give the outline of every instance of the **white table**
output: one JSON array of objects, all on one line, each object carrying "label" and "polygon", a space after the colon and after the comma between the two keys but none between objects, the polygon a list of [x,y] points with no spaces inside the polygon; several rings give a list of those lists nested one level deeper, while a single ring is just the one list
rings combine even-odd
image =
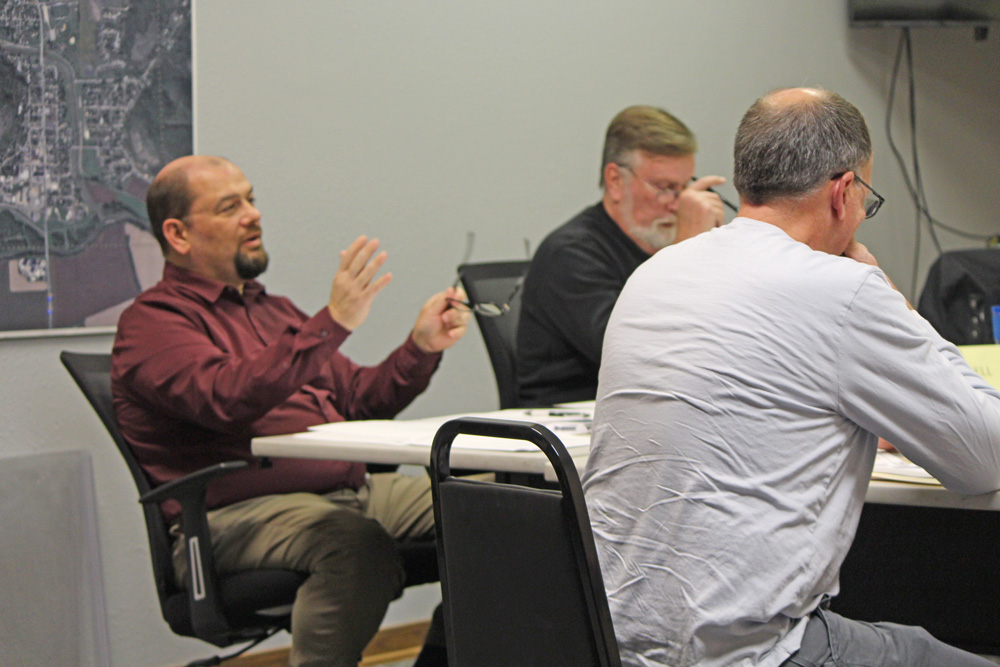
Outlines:
[{"label": "white table", "polygon": [[[413,420],[378,420],[325,425],[304,433],[254,438],[252,442],[253,454],[260,456],[341,460],[381,464],[428,466],[433,435],[444,422],[461,416],[502,419],[540,423],[550,428],[563,442],[579,470],[583,469],[589,453],[589,424],[592,414],[592,404],[549,409],[516,409]],[[531,443],[460,435],[453,443],[450,460],[453,468],[536,474],[550,481],[555,480],[554,472],[544,454]]]},{"label": "white table", "polygon": [[[530,410],[518,409],[414,420],[351,422],[326,426],[304,433],[253,438],[251,451],[258,456],[342,460],[381,464],[404,464],[424,466],[429,465],[431,443],[438,426],[453,417],[462,416],[511,419],[541,423],[551,428],[566,446],[579,472],[583,470],[589,453],[589,436],[586,430],[573,428],[592,410],[592,404],[575,404],[561,408]],[[510,441],[494,440],[496,449],[484,438],[474,442],[462,441],[469,436],[460,436],[453,444],[450,461],[454,468],[537,474],[550,481],[555,479],[553,470],[542,452],[528,442],[521,451],[511,448]],[[1000,492],[971,496],[956,493],[939,486],[880,481],[871,481],[866,498],[869,503],[1000,511]]]}]

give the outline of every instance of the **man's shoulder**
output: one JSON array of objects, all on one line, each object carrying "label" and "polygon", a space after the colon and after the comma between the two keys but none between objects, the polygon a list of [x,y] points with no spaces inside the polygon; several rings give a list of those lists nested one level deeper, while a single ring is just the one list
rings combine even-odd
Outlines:
[{"label": "man's shoulder", "polygon": [[[130,319],[156,317],[158,313],[166,313],[179,314],[190,319],[215,318],[212,314],[220,310],[228,312],[233,309],[224,305],[229,302],[237,302],[241,297],[234,292],[231,297],[227,297],[224,292],[217,293],[209,292],[190,285],[163,280],[139,294],[130,305],[123,310],[119,322],[126,322]],[[261,285],[257,284],[258,288],[253,291],[245,290],[243,297],[248,304],[252,302],[272,312],[285,312],[299,314],[301,310],[287,297],[267,293]]]},{"label": "man's shoulder", "polygon": [[[712,255],[722,255],[724,261],[733,261],[734,257],[739,257],[750,263],[767,266],[777,272],[794,272],[805,278],[812,276],[819,280],[833,281],[843,284],[857,284],[866,280],[873,274],[882,272],[879,268],[844,257],[813,249],[804,243],[793,239],[784,231],[775,225],[747,218],[738,218],[728,225],[709,234],[701,235],[691,242],[678,246]],[[700,249],[698,243],[704,245]]]},{"label": "man's shoulder", "polygon": [[184,289],[181,285],[166,280],[162,280],[140,293],[134,300],[122,313],[122,318],[133,316],[137,313],[167,307],[172,309],[183,308],[186,303],[193,304],[200,299],[194,291]]},{"label": "man's shoulder", "polygon": [[800,299],[810,303],[830,303],[832,299],[849,302],[865,283],[880,282],[887,284],[881,269],[844,257],[813,249],[804,243],[793,239],[778,226],[747,218],[738,218],[728,225],[667,248],[657,253],[633,275],[638,290],[648,292],[651,286],[679,276],[716,275],[716,284],[729,283],[768,289],[788,300]]},{"label": "man's shoulder", "polygon": [[543,259],[546,263],[583,256],[589,258],[599,258],[614,253],[619,242],[618,236],[620,231],[610,217],[605,213],[602,205],[598,203],[585,209],[549,233],[537,250],[535,258]]},{"label": "man's shoulder", "polygon": [[613,222],[604,210],[601,202],[584,209],[565,222],[550,233],[546,239],[553,238],[565,241],[590,240],[596,235],[602,234],[610,227],[614,226]]},{"label": "man's shoulder", "polygon": [[131,304],[124,309],[121,315],[122,319],[133,315],[138,311],[143,311],[146,307],[169,301],[176,297],[172,294],[169,286],[162,281],[146,289],[134,298]]}]

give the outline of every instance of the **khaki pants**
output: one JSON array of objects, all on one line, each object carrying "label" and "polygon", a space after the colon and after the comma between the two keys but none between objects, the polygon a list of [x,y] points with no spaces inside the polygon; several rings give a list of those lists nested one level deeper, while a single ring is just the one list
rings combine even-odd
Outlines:
[{"label": "khaki pants", "polygon": [[[262,568],[280,568],[310,573],[298,591],[292,613],[292,644],[290,664],[296,667],[356,667],[362,651],[378,629],[389,603],[401,594],[405,575],[393,539],[433,535],[433,514],[429,478],[388,473],[372,475],[367,485],[358,491],[342,490],[323,496],[305,493],[266,496],[247,500],[209,512],[208,517],[217,569],[223,572]],[[174,558],[180,582],[184,581],[187,569],[182,536],[175,543]]]}]

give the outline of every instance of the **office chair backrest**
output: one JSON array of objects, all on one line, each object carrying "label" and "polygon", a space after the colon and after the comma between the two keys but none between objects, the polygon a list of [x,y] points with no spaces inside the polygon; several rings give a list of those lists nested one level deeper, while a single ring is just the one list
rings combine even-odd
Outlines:
[{"label": "office chair backrest", "polygon": [[918,303],[918,312],[930,322],[942,337],[957,345],[990,344],[994,342],[991,313],[991,306],[1000,304],[1000,250],[991,248],[959,250],[942,253],[931,266]]},{"label": "office chair backrest", "polygon": [[497,384],[501,408],[518,407],[518,399],[515,367],[516,351],[516,341],[521,299],[520,285],[530,265],[530,260],[465,264],[457,267],[464,288],[472,303],[493,303],[510,307],[502,316],[488,317],[476,312],[476,319],[487,349]]},{"label": "office chair backrest", "polygon": [[[442,425],[435,438],[430,460],[449,663],[453,667],[524,667],[560,665],[614,667],[621,665],[588,515],[576,469],[561,442],[543,425],[462,417]],[[559,491],[452,477],[448,460],[452,441],[461,433],[531,441],[545,453],[557,473]]]},{"label": "office chair backrest", "polygon": [[[111,358],[109,354],[93,354],[64,351],[60,353],[60,359],[103,423],[126,463],[141,497],[152,490],[152,485],[121,432],[114,412],[110,373],[111,369]],[[142,507],[146,524],[154,573],[154,577],[161,606],[180,590],[176,584],[173,562],[169,555],[172,550],[172,540],[169,535],[169,530],[158,505],[146,505]],[[165,617],[174,618],[172,610],[163,609]]]}]

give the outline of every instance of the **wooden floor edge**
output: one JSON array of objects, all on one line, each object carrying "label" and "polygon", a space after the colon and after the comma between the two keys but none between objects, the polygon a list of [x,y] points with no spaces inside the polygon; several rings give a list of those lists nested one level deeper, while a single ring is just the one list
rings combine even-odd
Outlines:
[{"label": "wooden floor edge", "polygon": [[[430,623],[430,619],[426,620],[381,628],[365,650],[359,667],[367,667],[414,658],[419,653]],[[288,667],[289,649],[288,647],[250,653],[223,663],[224,667]]]}]

